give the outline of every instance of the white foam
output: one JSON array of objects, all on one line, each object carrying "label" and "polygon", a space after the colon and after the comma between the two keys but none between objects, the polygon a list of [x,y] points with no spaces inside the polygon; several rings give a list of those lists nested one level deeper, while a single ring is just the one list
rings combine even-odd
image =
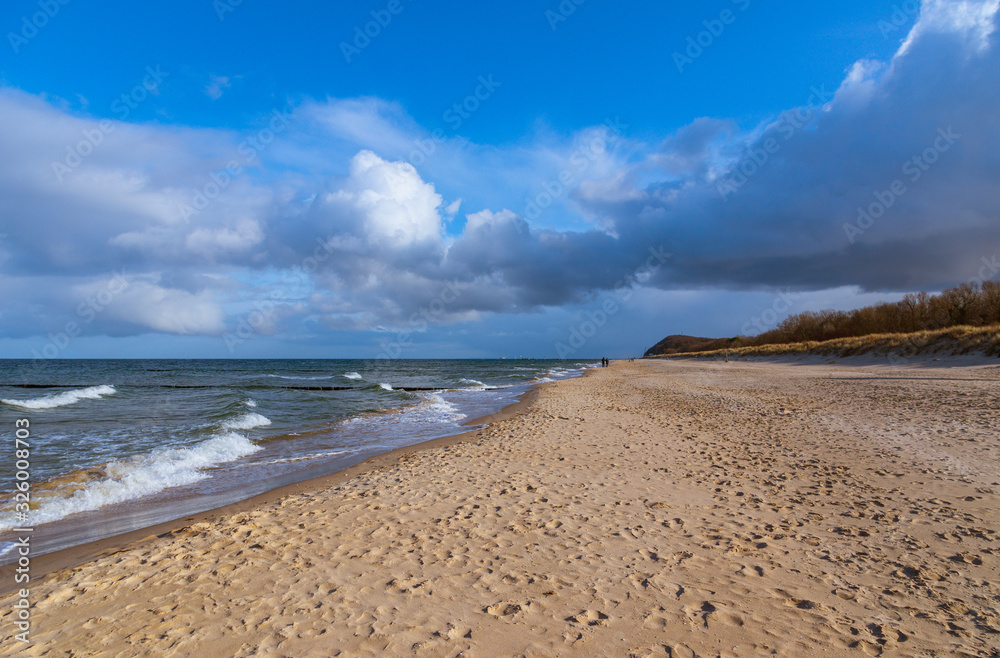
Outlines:
[{"label": "white foam", "polygon": [[340,450],[336,451],[323,452],[297,457],[283,458],[260,462],[263,465],[268,465],[298,462],[327,457],[330,457],[357,451],[351,450]]},{"label": "white foam", "polygon": [[380,383],[379,386],[383,389],[387,391],[392,391],[394,390],[392,386],[388,384],[384,383]]},{"label": "white foam", "polygon": [[334,376],[294,376],[278,375],[270,374],[269,377],[275,378],[279,378],[291,380],[323,380],[330,379]]},{"label": "white foam", "polygon": [[353,380],[361,380],[362,376],[356,372],[348,372],[343,374],[343,377]]},{"label": "white foam", "polygon": [[[459,412],[457,406],[446,400],[438,393],[422,392],[418,394],[421,400],[418,404],[394,410],[396,413],[370,415],[366,414],[355,416],[344,421],[345,426],[352,425],[369,426],[382,428],[387,424],[399,423],[430,424],[445,424],[457,422],[467,417],[464,413]],[[379,428],[378,433],[383,432]]]},{"label": "white foam", "polygon": [[457,406],[446,400],[438,393],[420,394],[424,401],[417,405],[406,410],[402,415],[403,421],[416,421],[442,423],[453,423],[466,418],[466,414],[459,412]]},{"label": "white foam", "polygon": [[258,406],[257,405],[256,401],[252,399],[249,399],[243,402],[244,405],[250,408],[254,408]]},{"label": "white foam", "polygon": [[111,385],[101,385],[28,400],[20,400],[4,399],[0,401],[7,405],[36,410],[49,409],[70,405],[86,399],[99,399],[103,396],[116,394],[116,389]]},{"label": "white foam", "polygon": [[[61,497],[56,489],[55,495],[39,497],[40,507],[29,512],[28,523],[34,525],[51,522],[76,513],[95,510],[108,505],[136,499],[154,494],[169,488],[192,483],[207,477],[202,470],[238,459],[261,449],[242,435],[232,432],[227,432],[191,447],[160,450],[125,461],[109,463],[106,468],[107,477],[89,483],[69,496]],[[25,525],[24,521],[18,521],[12,512],[0,513],[0,530]]]},{"label": "white foam", "polygon": [[223,423],[223,428],[231,430],[249,430],[270,425],[272,421],[261,414],[255,413],[249,413]]}]

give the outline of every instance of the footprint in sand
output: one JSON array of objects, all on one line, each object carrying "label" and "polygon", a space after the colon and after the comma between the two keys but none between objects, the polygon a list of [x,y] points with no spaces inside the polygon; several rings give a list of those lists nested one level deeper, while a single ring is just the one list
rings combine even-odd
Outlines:
[{"label": "footprint in sand", "polygon": [[742,616],[725,608],[724,606],[717,606],[711,602],[705,601],[700,606],[688,605],[682,608],[683,612],[687,615],[689,622],[697,626],[710,627],[717,624],[721,624],[729,626],[742,627],[745,623]]},{"label": "footprint in sand", "polygon": [[609,620],[609,616],[599,611],[593,610],[585,610],[567,618],[566,621],[574,624],[590,626],[601,626],[607,624]]},{"label": "footprint in sand", "polygon": [[763,567],[756,565],[743,565],[738,573],[745,576],[762,577],[765,575],[765,570]]},{"label": "footprint in sand", "polygon": [[450,640],[455,640],[463,638],[470,639],[472,636],[472,631],[470,627],[466,626],[460,627],[452,627],[446,632],[445,637]]},{"label": "footprint in sand", "polygon": [[801,610],[810,610],[825,607],[809,600],[794,598],[788,598],[783,601],[785,606],[797,608]]},{"label": "footprint in sand", "polygon": [[674,623],[678,620],[678,616],[668,612],[664,609],[660,608],[649,613],[644,619],[643,625],[647,628],[655,630],[662,630],[669,624]]},{"label": "footprint in sand", "polygon": [[522,606],[516,603],[505,601],[490,606],[485,609],[486,613],[499,618],[508,617],[515,615],[522,610]]},{"label": "footprint in sand", "polygon": [[576,632],[567,632],[563,634],[563,639],[565,643],[571,645],[582,639],[582,633]]}]

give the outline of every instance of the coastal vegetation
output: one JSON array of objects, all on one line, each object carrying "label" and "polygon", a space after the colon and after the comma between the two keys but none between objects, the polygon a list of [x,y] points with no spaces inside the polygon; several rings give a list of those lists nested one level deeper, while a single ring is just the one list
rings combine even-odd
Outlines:
[{"label": "coastal vegetation", "polygon": [[899,302],[878,304],[851,311],[833,311],[805,312],[789,316],[775,328],[755,336],[742,337],[733,345],[733,339],[715,339],[684,336],[670,336],[648,350],[646,356],[669,356],[687,354],[710,356],[724,354],[727,347],[731,356],[761,356],[810,353],[843,356],[872,353],[893,354],[936,352],[959,354],[978,352],[1000,356],[1000,282],[986,281],[982,283],[967,283],[934,295],[924,292],[908,294]]}]

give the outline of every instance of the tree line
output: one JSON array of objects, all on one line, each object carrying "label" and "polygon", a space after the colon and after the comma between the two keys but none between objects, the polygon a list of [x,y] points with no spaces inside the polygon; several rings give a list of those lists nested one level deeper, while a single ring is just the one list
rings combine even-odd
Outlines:
[{"label": "tree line", "polygon": [[982,283],[966,283],[934,295],[923,292],[907,294],[900,302],[879,304],[851,311],[833,311],[805,312],[790,316],[773,329],[752,337],[741,337],[740,342],[744,345],[758,345],[830,340],[884,333],[908,333],[960,326],[984,326],[1000,323],[1000,282],[986,281]]}]

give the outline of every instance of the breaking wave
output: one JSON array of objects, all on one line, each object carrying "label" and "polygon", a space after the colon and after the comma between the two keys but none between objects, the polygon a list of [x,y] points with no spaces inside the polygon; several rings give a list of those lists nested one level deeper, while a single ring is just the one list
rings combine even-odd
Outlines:
[{"label": "breaking wave", "polygon": [[116,394],[116,389],[111,385],[101,385],[28,400],[4,399],[0,401],[7,405],[36,410],[49,409],[70,405],[88,399],[99,399],[104,396]]}]

